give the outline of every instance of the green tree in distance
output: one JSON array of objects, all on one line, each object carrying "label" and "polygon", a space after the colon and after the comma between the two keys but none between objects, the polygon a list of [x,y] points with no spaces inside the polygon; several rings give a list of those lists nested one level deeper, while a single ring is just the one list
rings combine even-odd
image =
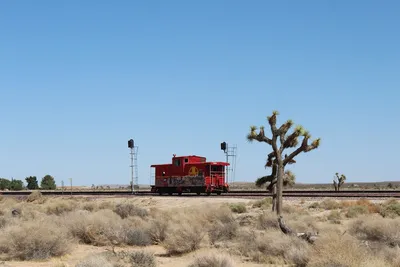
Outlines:
[{"label": "green tree in distance", "polygon": [[10,180],[4,178],[0,178],[0,190],[10,189]]},{"label": "green tree in distance", "polygon": [[[264,126],[261,126],[259,131],[257,134],[257,126],[250,126],[250,132],[247,136],[247,139],[251,142],[253,141],[264,142],[272,147],[272,152],[268,154],[267,162],[264,167],[272,167],[272,175],[266,176],[261,184],[268,182],[272,183],[276,178],[276,212],[279,217],[282,211],[282,197],[286,164],[295,164],[294,158],[302,152],[308,152],[319,147],[320,143],[320,138],[308,143],[311,138],[310,133],[301,126],[297,126],[292,133],[288,134],[288,132],[294,124],[292,120],[288,120],[278,128],[276,124],[278,112],[274,111],[271,116],[267,117],[271,132],[273,138],[270,138],[265,135]],[[288,155],[284,154],[285,150],[291,148],[295,149]],[[299,137],[303,137],[303,141],[299,142]]]},{"label": "green tree in distance", "polygon": [[46,190],[55,190],[56,188],[56,184],[54,179],[51,175],[47,175],[43,177],[41,181],[41,189]]},{"label": "green tree in distance", "polygon": [[24,187],[23,181],[22,180],[18,180],[12,179],[10,182],[10,184],[9,189],[14,191],[18,191],[23,189]]},{"label": "green tree in distance", "polygon": [[38,183],[37,178],[36,176],[28,176],[30,177],[26,177],[25,179],[27,183],[27,188],[31,190],[35,190],[40,188],[39,187]]}]

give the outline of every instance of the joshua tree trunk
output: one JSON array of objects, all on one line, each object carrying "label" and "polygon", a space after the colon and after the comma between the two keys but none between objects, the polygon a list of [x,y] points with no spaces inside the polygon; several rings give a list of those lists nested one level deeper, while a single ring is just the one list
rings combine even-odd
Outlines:
[{"label": "joshua tree trunk", "polygon": [[272,211],[273,213],[276,209],[277,195],[277,190],[276,185],[274,185],[272,191],[273,189],[272,202]]},{"label": "joshua tree trunk", "polygon": [[278,158],[278,165],[277,180],[277,184],[276,188],[277,192],[277,199],[276,212],[278,216],[281,215],[283,202],[283,179],[284,169],[282,161],[280,163]]}]

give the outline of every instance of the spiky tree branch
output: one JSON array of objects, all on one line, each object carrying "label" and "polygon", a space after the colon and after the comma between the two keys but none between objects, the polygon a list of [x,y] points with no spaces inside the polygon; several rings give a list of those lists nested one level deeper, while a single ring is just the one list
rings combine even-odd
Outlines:
[{"label": "spiky tree branch", "polygon": [[[271,175],[261,177],[256,181],[256,185],[260,186],[268,182],[271,184],[266,188],[270,190],[276,185],[277,189],[277,212],[280,216],[282,203],[282,187],[291,183],[286,180],[285,183],[285,177],[293,177],[293,183],[294,181],[294,175],[284,171],[286,164],[293,164],[297,162],[293,159],[302,152],[308,152],[319,147],[320,143],[320,139],[319,138],[309,143],[311,136],[307,130],[306,132],[302,126],[297,126],[292,133],[287,134],[294,124],[292,120],[287,121],[279,127],[277,127],[277,117],[279,113],[277,111],[273,111],[272,115],[267,117],[272,136],[271,139],[265,135],[265,128],[261,126],[258,134],[257,131],[257,126],[250,126],[250,132],[247,136],[247,138],[250,142],[255,141],[266,143],[272,147],[272,151],[268,155],[265,167],[272,167],[272,171]],[[300,146],[288,155],[286,154],[283,156],[285,149],[297,147],[299,143],[300,143]],[[299,137],[303,137],[303,139],[299,142]],[[277,144],[279,140],[280,145]]]}]

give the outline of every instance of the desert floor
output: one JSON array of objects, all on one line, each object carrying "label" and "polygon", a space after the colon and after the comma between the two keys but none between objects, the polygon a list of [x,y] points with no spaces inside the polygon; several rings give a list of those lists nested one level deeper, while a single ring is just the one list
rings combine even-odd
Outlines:
[{"label": "desert floor", "polygon": [[[33,196],[32,199],[22,199],[16,200],[11,197],[3,197],[0,202],[0,253],[3,257],[0,266],[78,266],[82,267],[107,266],[127,266],[202,267],[207,265],[195,264],[196,256],[222,255],[232,261],[224,265],[223,260],[213,266],[227,267],[236,266],[325,266],[334,262],[343,266],[400,266],[400,219],[400,210],[398,200],[365,200],[339,201],[328,199],[285,199],[284,204],[284,217],[287,224],[297,232],[307,232],[318,233],[318,238],[315,244],[310,244],[300,238],[285,236],[277,226],[276,216],[271,212],[270,199],[175,197],[133,197],[129,198],[115,197],[90,198],[74,197],[53,197]],[[113,250],[117,253],[121,251],[146,251],[153,255],[155,265],[131,262],[117,263],[112,259],[105,262]],[[150,234],[157,236],[163,235],[163,242],[139,244],[137,240],[143,238],[143,234],[132,238],[137,238],[129,243],[126,236],[120,237],[122,232],[137,228],[145,232],[153,229]],[[62,252],[47,252],[53,250],[63,251],[62,244],[57,244],[59,238],[69,239],[69,249]],[[167,221],[170,228],[154,233],[154,225],[159,226]],[[190,242],[200,234],[205,236],[195,242],[194,248],[188,248],[184,242]],[[47,234],[51,236],[58,235],[58,231],[63,233],[49,240],[42,236]],[[250,232],[263,237],[252,240]],[[20,214],[16,216],[10,214],[13,209],[18,210]],[[217,236],[211,243],[210,235]],[[231,215],[234,220],[225,220]],[[365,221],[365,225],[359,226],[361,221]],[[180,251],[183,253],[171,253],[171,251]],[[142,209],[149,213],[141,214]],[[50,231],[46,232],[48,222]],[[225,215],[214,215],[220,213]]]}]

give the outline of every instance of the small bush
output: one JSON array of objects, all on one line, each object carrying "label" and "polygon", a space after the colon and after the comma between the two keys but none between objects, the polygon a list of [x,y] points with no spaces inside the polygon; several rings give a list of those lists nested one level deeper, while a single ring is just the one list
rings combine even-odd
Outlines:
[{"label": "small bush", "polygon": [[396,200],[392,199],[383,203],[379,211],[382,217],[387,217],[392,218],[400,216],[400,202],[399,202]]},{"label": "small bush", "polygon": [[343,235],[333,233],[329,233],[322,236],[317,239],[314,245],[316,249],[315,248],[315,253],[312,254],[310,261],[309,266],[317,267],[324,266],[340,267],[355,266],[365,266],[362,264],[367,254],[366,248],[360,246],[356,239],[348,235],[341,236]]},{"label": "small bush", "polygon": [[130,266],[139,267],[155,267],[157,266],[155,257],[154,256],[152,253],[144,251],[132,251],[134,252],[129,252],[126,257],[124,258],[128,260],[130,264],[133,264]]},{"label": "small bush", "polygon": [[260,214],[257,219],[256,227],[261,230],[273,229],[277,229],[279,227],[277,217],[273,213],[269,212],[265,212],[261,214]]},{"label": "small bush", "polygon": [[101,246],[108,245],[113,242],[123,243],[126,239],[127,226],[123,224],[121,218],[111,210],[102,210],[92,213],[83,210],[70,213],[64,217],[64,223],[72,235],[85,244],[91,244],[97,246]]},{"label": "small bush", "polygon": [[360,239],[379,242],[392,247],[396,246],[400,246],[400,219],[387,219],[379,218],[381,219],[373,218],[375,219],[367,218],[363,218],[355,221],[350,225],[350,233],[359,238]]},{"label": "small bush", "polygon": [[24,260],[40,260],[47,259],[51,257],[61,256],[69,252],[71,247],[70,245],[72,241],[67,231],[49,220],[45,220],[41,221],[37,221],[31,222],[27,221],[23,221],[15,225],[2,229],[1,234],[2,239],[0,243],[0,251],[6,252],[9,259]]},{"label": "small bush", "polygon": [[195,259],[188,267],[235,267],[233,260],[231,260],[229,256],[224,255],[208,254],[210,255],[205,255],[197,256]]},{"label": "small bush", "polygon": [[41,203],[42,205],[45,201],[45,199],[40,191],[34,191],[27,197],[26,201],[29,202],[36,202],[34,201]]},{"label": "small bush", "polygon": [[163,242],[165,240],[169,227],[170,226],[169,221],[166,217],[159,216],[157,217],[152,219],[148,228],[148,233],[153,243],[156,244]]},{"label": "small bush", "polygon": [[368,208],[367,206],[355,205],[357,206],[350,206],[347,211],[346,213],[346,217],[349,218],[354,218],[359,216],[360,215],[366,214],[369,213]]},{"label": "small bush", "polygon": [[241,203],[238,203],[234,204],[230,204],[230,209],[233,211],[231,212],[239,213],[243,213],[247,211],[245,204]]},{"label": "small bush", "polygon": [[241,232],[238,242],[238,249],[240,254],[251,258],[254,262],[269,264],[294,264],[297,266],[306,266],[307,263],[310,256],[310,246],[303,240],[296,237],[285,235],[277,230],[260,233],[250,232]]},{"label": "small bush", "polygon": [[147,210],[137,207],[135,205],[127,203],[123,203],[125,204],[117,204],[115,208],[114,207],[114,212],[118,214],[121,218],[126,218],[129,216],[134,216],[143,217],[141,218],[148,216],[148,214]]},{"label": "small bush", "polygon": [[125,233],[126,237],[125,243],[128,245],[139,246],[147,246],[152,244],[152,241],[150,236],[148,232],[142,229],[130,229]]},{"label": "small bush", "polygon": [[323,209],[328,210],[338,209],[342,207],[342,205],[338,202],[334,200],[330,199],[324,199],[319,205],[319,207]]},{"label": "small bush", "polygon": [[60,215],[67,212],[70,212],[76,209],[78,205],[78,203],[77,202],[72,200],[59,199],[55,199],[47,204],[46,205],[46,213],[50,215],[52,214],[56,215]]},{"label": "small bush", "polygon": [[341,216],[340,212],[336,210],[333,210],[328,214],[327,219],[331,222],[336,224],[340,224]]},{"label": "small bush", "polygon": [[311,203],[308,207],[308,208],[315,209],[319,208],[320,206],[319,202],[315,202]]},{"label": "small bush", "polygon": [[218,241],[230,240],[234,238],[239,227],[239,223],[235,219],[230,208],[224,205],[220,207],[208,210],[206,214],[204,219],[207,223],[208,235],[212,244]]},{"label": "small bush", "polygon": [[265,199],[255,201],[252,206],[254,208],[260,208],[265,209],[269,208],[272,204],[272,198],[268,197],[269,198],[263,198]]},{"label": "small bush", "polygon": [[177,254],[181,254],[189,252],[194,251],[200,248],[200,245],[205,235],[205,227],[202,221],[195,220],[198,218],[190,218],[181,217],[179,221],[171,224],[172,226],[167,234],[165,239],[162,244],[167,251],[170,255]]}]

